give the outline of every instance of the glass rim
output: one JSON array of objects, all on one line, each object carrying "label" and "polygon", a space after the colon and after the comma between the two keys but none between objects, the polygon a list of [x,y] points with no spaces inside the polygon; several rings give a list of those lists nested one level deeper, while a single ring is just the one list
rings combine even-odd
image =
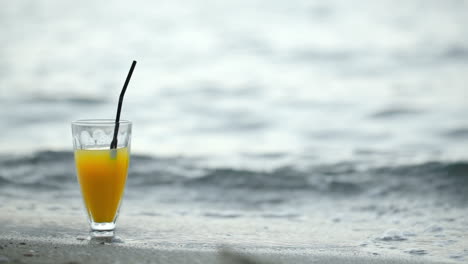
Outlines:
[{"label": "glass rim", "polygon": [[[115,119],[81,119],[70,122],[72,125],[76,125],[91,126],[89,125],[96,126],[112,126],[116,124],[116,123]],[[119,120],[119,125],[130,125],[132,124],[131,121],[125,120]]]}]

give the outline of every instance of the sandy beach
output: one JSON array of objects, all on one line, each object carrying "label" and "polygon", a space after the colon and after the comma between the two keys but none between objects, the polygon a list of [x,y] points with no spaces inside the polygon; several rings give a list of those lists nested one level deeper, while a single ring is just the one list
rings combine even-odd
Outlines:
[{"label": "sandy beach", "polygon": [[344,263],[354,264],[363,263],[401,264],[408,263],[447,263],[445,262],[413,260],[406,258],[402,258],[386,256],[370,256],[356,252],[338,253],[310,253],[306,254],[292,250],[281,250],[266,252],[251,252],[247,250],[239,250],[189,249],[166,248],[155,245],[151,248],[131,246],[116,244],[100,244],[85,242],[78,242],[62,243],[23,239],[0,239],[0,263],[61,263],[65,264],[92,263],[174,263],[182,264],[195,263],[245,264],[256,263],[325,263],[333,264]]},{"label": "sandy beach", "polygon": [[267,223],[246,221],[239,219],[220,219],[216,220],[190,217],[141,217],[137,219],[130,217],[122,217],[120,227],[117,231],[117,240],[112,242],[101,240],[90,240],[87,233],[87,226],[81,217],[52,215],[54,216],[34,215],[9,217],[2,214],[0,218],[0,263],[173,263],[453,263],[445,261],[438,261],[433,257],[416,256],[409,254],[401,254],[380,248],[379,253],[355,243],[357,239],[369,235],[364,231],[350,231],[347,227],[314,223],[292,225],[283,220],[271,221]]}]

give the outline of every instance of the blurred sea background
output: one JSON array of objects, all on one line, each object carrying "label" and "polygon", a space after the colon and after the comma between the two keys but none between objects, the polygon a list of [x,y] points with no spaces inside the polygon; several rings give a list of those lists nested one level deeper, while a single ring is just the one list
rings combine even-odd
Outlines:
[{"label": "blurred sea background", "polygon": [[[77,119],[114,118],[119,94],[132,59],[139,61],[124,100],[122,118],[133,121],[132,160],[122,214],[134,217],[191,217],[195,219],[235,219],[242,222],[271,223],[275,221],[307,230],[310,223],[364,232],[366,236],[353,241],[344,237],[338,239],[378,254],[384,250],[460,262],[468,259],[467,239],[468,165],[468,1],[442,1],[337,1],[209,1],[31,1],[3,1],[0,10],[0,136],[0,212],[12,219],[28,211],[76,214],[84,220],[74,168],[70,122]],[[298,236],[263,239],[284,246],[303,246],[321,238]],[[241,232],[231,240],[244,244],[253,238]],[[172,230],[175,241],[179,231]]]}]

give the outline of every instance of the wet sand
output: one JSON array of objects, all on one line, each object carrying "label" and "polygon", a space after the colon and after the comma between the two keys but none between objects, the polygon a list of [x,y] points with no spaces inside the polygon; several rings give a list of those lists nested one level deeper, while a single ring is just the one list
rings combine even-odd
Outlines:
[{"label": "wet sand", "polygon": [[400,258],[396,258],[377,256],[365,256],[361,254],[348,254],[313,253],[305,254],[288,252],[256,252],[224,249],[210,250],[155,248],[146,248],[114,244],[80,241],[69,244],[23,239],[0,239],[0,263],[66,263],[70,264],[87,263],[176,263],[180,264],[187,263],[309,263],[423,263],[442,263],[444,262],[417,261]]},{"label": "wet sand", "polygon": [[365,230],[352,232],[338,226],[313,224],[299,224],[293,225],[283,220],[271,221],[267,227],[261,222],[244,221],[240,219],[217,219],[219,220],[191,217],[166,217],[158,216],[142,218],[122,217],[116,236],[121,239],[111,243],[104,241],[89,240],[86,223],[81,216],[71,216],[55,214],[52,216],[14,213],[5,210],[6,214],[0,215],[0,263],[162,263],[274,263],[460,263],[459,261],[449,262],[440,261],[429,256],[416,256],[408,254],[399,254],[381,249],[377,251],[359,245],[356,241],[356,237],[364,237],[368,235]]}]

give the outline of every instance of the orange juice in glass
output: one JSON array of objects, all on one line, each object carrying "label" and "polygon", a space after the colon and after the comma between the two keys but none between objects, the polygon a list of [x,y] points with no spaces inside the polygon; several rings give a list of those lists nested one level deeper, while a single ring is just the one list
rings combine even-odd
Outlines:
[{"label": "orange juice in glass", "polygon": [[110,148],[116,124],[115,120],[107,119],[91,119],[89,120],[79,120],[72,123],[72,130],[74,145],[75,160],[78,182],[79,182],[91,229],[91,233],[93,237],[110,237],[114,236],[114,232],[121,202],[126,182],[130,158],[131,122],[123,120],[118,122],[117,146],[114,150]]}]

